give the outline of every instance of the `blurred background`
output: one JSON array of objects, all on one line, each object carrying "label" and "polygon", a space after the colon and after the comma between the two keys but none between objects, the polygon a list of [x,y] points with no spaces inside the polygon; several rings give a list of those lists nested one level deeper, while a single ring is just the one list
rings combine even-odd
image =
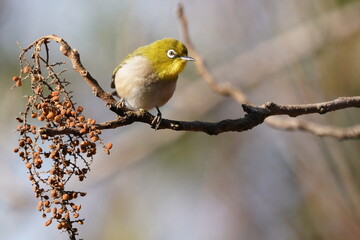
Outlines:
[{"label": "blurred background", "polygon": [[[156,131],[140,122],[130,126],[102,132],[105,142],[112,142],[114,146],[110,156],[105,156],[100,150],[86,180],[71,187],[88,192],[87,197],[77,200],[82,206],[81,214],[86,220],[79,230],[83,239],[172,240],[277,240],[360,239],[360,144],[359,140],[340,141],[327,137],[322,138],[303,132],[290,132],[274,129],[264,124],[246,132],[238,133],[225,133],[215,136],[191,132]],[[244,90],[252,102],[259,105],[271,101],[282,104],[310,103],[331,100],[339,96],[360,95],[360,0],[225,0],[183,0],[193,43],[219,82],[230,82]],[[10,240],[35,239],[67,239],[67,235],[58,231],[55,225],[44,226],[45,220],[36,209],[36,201],[23,162],[11,151],[17,143],[15,116],[25,108],[23,96],[29,91],[26,87],[11,89],[13,76],[18,74],[18,42],[24,47],[39,37],[50,34],[59,35],[80,52],[83,64],[106,90],[110,91],[110,79],[113,70],[123,58],[137,47],[165,37],[182,38],[176,12],[179,1],[159,0],[58,1],[0,0],[0,110],[1,151],[0,186],[0,226],[1,238]],[[163,116],[171,119],[213,121],[240,117],[244,114],[240,105],[232,100],[215,94],[198,76],[194,64],[190,63],[179,79],[175,95],[162,110]],[[85,108],[85,116],[93,118],[100,122],[116,118],[69,67],[67,76],[73,83],[71,87],[75,92],[76,102]],[[347,126],[359,123],[360,114],[356,108],[319,116],[315,115],[304,118],[320,123]],[[58,46],[52,43],[50,53],[58,56]]]}]

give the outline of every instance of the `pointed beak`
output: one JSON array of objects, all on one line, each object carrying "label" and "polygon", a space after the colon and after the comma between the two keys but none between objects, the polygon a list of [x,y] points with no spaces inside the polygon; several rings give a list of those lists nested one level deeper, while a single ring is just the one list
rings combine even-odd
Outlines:
[{"label": "pointed beak", "polygon": [[195,61],[195,59],[191,57],[187,56],[182,56],[180,57],[182,60],[189,61]]}]

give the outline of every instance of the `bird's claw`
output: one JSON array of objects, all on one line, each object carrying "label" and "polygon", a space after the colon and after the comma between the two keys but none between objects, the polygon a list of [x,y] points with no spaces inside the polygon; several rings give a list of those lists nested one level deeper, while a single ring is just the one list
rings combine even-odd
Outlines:
[{"label": "bird's claw", "polygon": [[162,117],[162,115],[158,107],[156,107],[156,108],[158,112],[156,116],[156,118],[155,116],[151,123],[152,128],[155,128],[153,129],[158,130],[161,123]]},{"label": "bird's claw", "polygon": [[120,109],[126,107],[126,102],[124,98],[121,98],[120,100],[115,103],[115,107],[119,109],[120,107]]}]

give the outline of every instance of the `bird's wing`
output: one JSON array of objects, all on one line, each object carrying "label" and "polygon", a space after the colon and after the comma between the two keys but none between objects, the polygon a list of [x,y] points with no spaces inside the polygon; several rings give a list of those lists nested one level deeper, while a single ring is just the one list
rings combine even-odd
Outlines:
[{"label": "bird's wing", "polygon": [[141,55],[139,51],[142,48],[139,48],[134,51],[134,52],[130,54],[117,66],[113,72],[112,77],[111,85],[110,86],[111,88],[115,88],[115,77],[117,72],[122,66],[126,64],[128,60],[135,56],[140,55]]},{"label": "bird's wing", "polygon": [[113,72],[112,77],[111,83],[110,87],[113,88],[115,88],[115,79],[116,73],[122,66],[123,64],[124,66],[124,62],[121,63],[121,64],[117,66]]}]

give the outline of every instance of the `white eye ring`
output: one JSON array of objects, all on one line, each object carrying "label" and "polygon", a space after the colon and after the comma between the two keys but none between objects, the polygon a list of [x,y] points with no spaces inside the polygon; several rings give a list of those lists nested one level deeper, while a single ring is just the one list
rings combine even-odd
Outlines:
[{"label": "white eye ring", "polygon": [[173,49],[171,49],[167,51],[167,55],[169,58],[173,58],[176,57],[177,54],[176,53]]}]

